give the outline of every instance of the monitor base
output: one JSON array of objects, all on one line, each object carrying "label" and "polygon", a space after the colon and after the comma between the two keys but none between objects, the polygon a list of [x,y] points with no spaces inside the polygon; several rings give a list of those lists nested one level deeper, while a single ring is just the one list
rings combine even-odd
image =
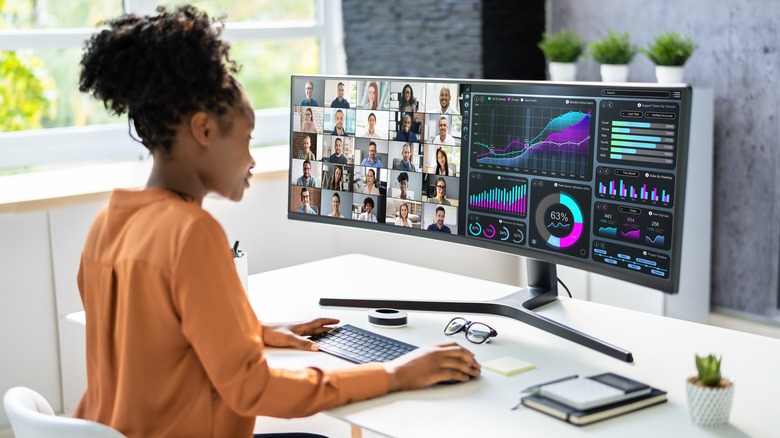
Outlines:
[{"label": "monitor base", "polygon": [[479,313],[503,316],[512,318],[576,343],[608,355],[625,362],[633,362],[632,353],[536,313],[534,309],[557,300],[557,291],[540,291],[533,289],[522,289],[511,294],[494,300],[477,302],[441,301],[422,301],[362,299],[320,298],[319,302],[320,306],[329,306],[371,308],[378,308],[385,307],[408,310],[415,310],[460,313]]}]

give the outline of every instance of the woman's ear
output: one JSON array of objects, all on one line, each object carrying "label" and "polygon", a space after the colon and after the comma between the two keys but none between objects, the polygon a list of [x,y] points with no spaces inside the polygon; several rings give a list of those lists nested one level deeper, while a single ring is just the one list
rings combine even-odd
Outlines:
[{"label": "woman's ear", "polygon": [[213,136],[213,129],[210,116],[205,111],[198,111],[191,116],[189,126],[193,138],[200,144],[205,146],[209,143],[211,134]]}]

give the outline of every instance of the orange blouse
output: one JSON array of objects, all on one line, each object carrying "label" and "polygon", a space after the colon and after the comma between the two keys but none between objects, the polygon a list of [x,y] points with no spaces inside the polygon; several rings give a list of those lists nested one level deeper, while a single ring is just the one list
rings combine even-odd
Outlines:
[{"label": "orange blouse", "polygon": [[290,418],[306,416],[328,408],[388,393],[389,378],[383,366],[370,364],[329,371],[313,368],[292,371],[270,368],[265,360],[261,326],[251,308],[235,270],[226,235],[217,221],[197,204],[165,190],[150,189],[139,191],[115,190],[108,205],[101,210],[91,227],[83,251],[77,280],[86,315],[88,387],[73,416],[104,423],[132,437],[180,436],[251,437],[256,415]]}]

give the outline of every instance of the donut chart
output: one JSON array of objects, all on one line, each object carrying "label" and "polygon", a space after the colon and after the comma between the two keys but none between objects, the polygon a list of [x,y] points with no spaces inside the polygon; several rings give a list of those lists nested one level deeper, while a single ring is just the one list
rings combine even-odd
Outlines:
[{"label": "donut chart", "polygon": [[564,192],[548,194],[540,202],[536,210],[536,228],[543,240],[549,245],[555,248],[566,249],[576,244],[581,236],[584,228],[582,211],[573,197]]},{"label": "donut chart", "polygon": [[526,224],[522,222],[509,219],[495,217],[487,215],[469,215],[466,229],[467,235],[472,237],[502,242],[511,245],[524,245],[526,242]]}]

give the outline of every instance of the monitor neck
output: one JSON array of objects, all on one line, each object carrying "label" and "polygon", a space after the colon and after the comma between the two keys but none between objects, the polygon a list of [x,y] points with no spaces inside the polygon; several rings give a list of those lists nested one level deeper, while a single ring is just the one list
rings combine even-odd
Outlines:
[{"label": "monitor neck", "polygon": [[528,288],[532,295],[539,295],[549,293],[557,297],[558,292],[557,285],[557,269],[555,264],[530,258],[527,259]]}]

